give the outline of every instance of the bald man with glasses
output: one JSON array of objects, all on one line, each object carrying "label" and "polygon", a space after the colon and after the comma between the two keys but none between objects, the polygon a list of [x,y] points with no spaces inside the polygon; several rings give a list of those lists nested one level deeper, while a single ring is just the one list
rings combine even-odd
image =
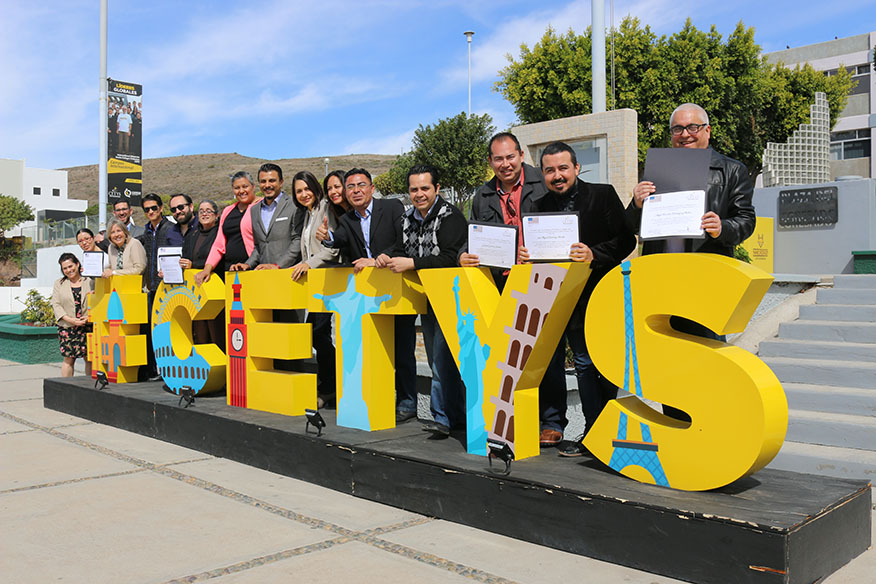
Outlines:
[{"label": "bald man with glasses", "polygon": [[[706,190],[707,211],[702,218],[702,228],[706,233],[705,239],[670,238],[645,241],[643,247],[643,255],[655,253],[686,252],[713,253],[733,257],[735,247],[751,235],[755,226],[755,212],[752,202],[753,188],[747,167],[740,162],[719,153],[710,147],[711,128],[707,112],[701,106],[691,103],[686,103],[676,107],[669,120],[672,147],[709,149],[711,153]],[[628,223],[638,233],[641,223],[642,210],[644,199],[656,191],[655,183],[644,181],[637,184],[633,192],[633,197],[626,211]],[[670,324],[675,330],[697,336],[725,341],[725,337],[696,322],[677,316],[670,316]],[[691,421],[685,412],[664,404],[663,409],[665,414],[678,420]]]},{"label": "bald man with glasses", "polygon": [[[747,168],[740,162],[719,153],[710,147],[711,128],[708,115],[701,106],[691,103],[685,103],[676,108],[669,120],[672,147],[709,149],[711,153],[706,191],[707,211],[702,218],[702,228],[707,234],[705,239],[688,239],[676,238],[648,241],[644,243],[643,254],[667,252],[699,252],[716,253],[732,257],[735,247],[751,235],[755,226],[755,213],[752,203],[753,187]],[[639,231],[644,200],[656,191],[655,183],[644,181],[637,184],[633,191],[633,197],[626,211],[630,226]]]}]

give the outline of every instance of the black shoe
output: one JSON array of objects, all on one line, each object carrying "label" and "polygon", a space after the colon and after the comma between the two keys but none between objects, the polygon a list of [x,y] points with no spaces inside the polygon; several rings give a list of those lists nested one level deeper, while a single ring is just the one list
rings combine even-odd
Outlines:
[{"label": "black shoe", "polygon": [[579,439],[570,443],[559,449],[559,456],[566,457],[578,457],[586,455],[591,456],[590,452]]},{"label": "black shoe", "polygon": [[163,379],[161,375],[155,374],[157,375],[152,376],[147,379],[147,381],[152,382],[163,381]]},{"label": "black shoe", "polygon": [[397,424],[405,422],[409,420],[417,418],[417,411],[406,411],[396,410],[396,422]]},{"label": "black shoe", "polygon": [[446,437],[450,435],[450,428],[443,424],[437,422],[431,421],[423,424],[422,430],[430,432],[436,435],[442,436]]}]

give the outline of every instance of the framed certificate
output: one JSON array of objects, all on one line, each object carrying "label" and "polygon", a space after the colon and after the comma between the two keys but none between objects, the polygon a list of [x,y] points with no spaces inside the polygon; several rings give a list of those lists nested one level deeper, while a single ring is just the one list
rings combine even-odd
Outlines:
[{"label": "framed certificate", "polygon": [[701,226],[706,207],[705,190],[691,190],[650,195],[644,200],[643,205],[640,233],[643,240],[658,239],[674,237],[689,238],[704,238],[705,234]]},{"label": "framed certificate", "polygon": [[510,269],[516,263],[518,234],[517,227],[501,224],[474,222],[470,222],[468,226],[468,252],[478,256],[480,265],[485,266]]},{"label": "framed certificate", "polygon": [[184,283],[183,269],[180,265],[180,260],[182,256],[182,247],[163,247],[158,250],[158,258],[159,268],[163,273],[163,280],[165,284],[178,285]]},{"label": "framed certificate", "polygon": [[82,275],[89,277],[101,277],[106,267],[108,255],[101,251],[95,251],[93,252],[84,252],[82,264]]},{"label": "framed certificate", "polygon": [[565,261],[570,259],[571,245],[580,241],[578,212],[555,212],[553,213],[545,213],[529,214],[522,217],[523,239],[532,261]]}]

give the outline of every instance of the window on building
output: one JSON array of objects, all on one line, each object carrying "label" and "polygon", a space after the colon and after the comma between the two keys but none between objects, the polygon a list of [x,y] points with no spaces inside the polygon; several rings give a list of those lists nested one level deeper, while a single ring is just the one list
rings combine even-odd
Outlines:
[{"label": "window on building", "polygon": [[850,90],[849,95],[869,94],[870,90],[869,65],[865,64],[849,68],[853,81],[857,81],[857,85]]},{"label": "window on building", "polygon": [[53,188],[52,191],[52,195],[56,197],[60,197],[60,189],[56,188]]},{"label": "window on building", "polygon": [[860,129],[847,131],[831,133],[830,156],[830,160],[846,160],[867,157],[871,156],[871,129]]},{"label": "window on building", "polygon": [[33,187],[33,195],[40,195],[41,193],[41,188],[39,187]]},{"label": "window on building", "polygon": [[[852,81],[857,81],[857,85],[849,92],[849,95],[869,94],[870,90],[870,83],[869,74],[871,73],[869,64],[858,65],[845,67],[845,69],[852,77]],[[829,77],[837,74],[838,69],[830,69],[823,72]]]}]

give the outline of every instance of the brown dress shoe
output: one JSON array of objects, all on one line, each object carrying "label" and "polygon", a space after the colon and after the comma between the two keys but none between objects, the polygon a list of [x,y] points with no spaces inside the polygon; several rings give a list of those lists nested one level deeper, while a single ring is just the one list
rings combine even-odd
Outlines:
[{"label": "brown dress shoe", "polygon": [[557,445],[563,438],[563,434],[556,430],[546,428],[541,430],[539,440],[540,446],[544,447]]}]

